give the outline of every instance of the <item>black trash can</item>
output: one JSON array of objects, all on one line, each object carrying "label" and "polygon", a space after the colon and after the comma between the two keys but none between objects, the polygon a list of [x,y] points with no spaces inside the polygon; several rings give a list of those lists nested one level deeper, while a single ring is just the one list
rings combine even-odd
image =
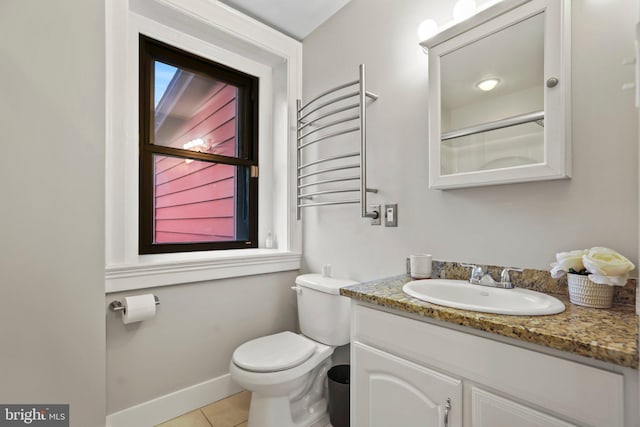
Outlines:
[{"label": "black trash can", "polygon": [[350,365],[335,365],[328,372],[329,414],[332,427],[350,427]]}]

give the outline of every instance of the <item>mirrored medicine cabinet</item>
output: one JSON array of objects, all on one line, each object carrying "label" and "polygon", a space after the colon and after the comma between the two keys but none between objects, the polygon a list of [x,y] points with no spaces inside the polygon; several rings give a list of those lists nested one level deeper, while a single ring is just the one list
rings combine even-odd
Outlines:
[{"label": "mirrored medicine cabinet", "polygon": [[570,0],[503,0],[481,10],[466,20],[449,26],[421,44],[429,52],[429,187],[435,189],[447,189],[566,178],[570,177]]}]

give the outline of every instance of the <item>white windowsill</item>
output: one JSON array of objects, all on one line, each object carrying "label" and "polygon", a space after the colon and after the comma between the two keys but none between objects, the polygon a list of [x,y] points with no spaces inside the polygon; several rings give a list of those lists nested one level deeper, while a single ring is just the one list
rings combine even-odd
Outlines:
[{"label": "white windowsill", "polygon": [[236,250],[219,251],[214,254],[208,253],[202,256],[178,261],[162,261],[144,262],[144,257],[140,257],[142,262],[136,264],[106,266],[105,271],[105,286],[107,294],[116,292],[220,279],[277,272],[295,270],[300,268],[301,254],[273,249],[242,249]]}]

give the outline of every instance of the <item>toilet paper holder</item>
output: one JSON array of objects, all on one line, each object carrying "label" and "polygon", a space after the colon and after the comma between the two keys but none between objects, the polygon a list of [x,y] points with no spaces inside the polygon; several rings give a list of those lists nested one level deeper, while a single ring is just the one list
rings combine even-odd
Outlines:
[{"label": "toilet paper holder", "polygon": [[[114,300],[108,306],[110,310],[114,312],[123,311],[125,310],[124,304],[120,301],[118,300]],[[154,295],[154,298],[156,306],[161,304],[160,303],[158,296]]]}]

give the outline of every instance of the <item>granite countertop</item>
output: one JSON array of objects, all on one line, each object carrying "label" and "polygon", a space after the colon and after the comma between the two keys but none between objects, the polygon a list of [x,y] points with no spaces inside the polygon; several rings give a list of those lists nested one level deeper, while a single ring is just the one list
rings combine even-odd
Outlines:
[{"label": "granite countertop", "polygon": [[475,312],[441,306],[412,298],[402,292],[402,286],[412,279],[403,275],[350,286],[341,289],[341,295],[365,302],[480,330],[572,353],[631,368],[638,369],[638,319],[634,306],[616,305],[610,309],[597,309],[578,306],[570,303],[567,297],[560,295],[554,295],[566,305],[566,310],[561,314],[541,316],[514,316]]}]

